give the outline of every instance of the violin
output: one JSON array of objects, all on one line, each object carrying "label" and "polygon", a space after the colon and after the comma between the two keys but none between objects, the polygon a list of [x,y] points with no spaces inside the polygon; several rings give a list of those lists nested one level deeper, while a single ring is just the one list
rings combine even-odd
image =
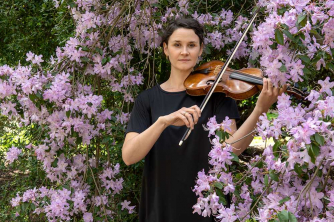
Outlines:
[{"label": "violin", "polygon": [[[250,98],[262,89],[263,81],[263,73],[261,69],[255,68],[245,68],[238,70],[227,68],[214,90],[213,92],[217,92],[224,93],[228,96],[236,100],[244,100]],[[204,64],[195,69],[185,80],[184,85],[188,94],[194,96],[206,95],[215,81],[218,75],[225,63],[224,62],[215,60],[216,61],[211,61]],[[287,87],[287,93],[294,96],[298,99],[304,99],[304,93],[300,90],[296,88],[292,87]]]}]

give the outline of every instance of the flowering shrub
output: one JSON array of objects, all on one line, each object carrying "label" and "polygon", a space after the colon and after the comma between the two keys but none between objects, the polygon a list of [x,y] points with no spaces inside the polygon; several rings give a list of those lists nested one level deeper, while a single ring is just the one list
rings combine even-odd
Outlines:
[{"label": "flowering shrub", "polygon": [[[285,221],[289,219],[293,221],[330,221],[334,220],[333,211],[333,197],[334,181],[332,180],[331,169],[333,165],[333,145],[334,117],[333,94],[334,84],[328,78],[324,81],[318,80],[321,87],[320,91],[312,91],[306,99],[310,101],[310,105],[304,107],[300,105],[293,107],[289,96],[283,94],[278,101],[278,117],[269,121],[264,113],[258,123],[257,130],[263,139],[274,138],[276,144],[266,147],[262,156],[255,156],[249,163],[245,163],[243,173],[233,173],[236,167],[231,161],[240,161],[232,152],[232,146],[229,144],[224,147],[223,143],[228,134],[219,130],[226,120],[221,124],[214,124],[215,117],[210,120],[207,125],[208,129],[218,130],[212,142],[213,148],[209,155],[212,168],[207,176],[204,172],[199,172],[194,191],[199,197],[198,203],[193,206],[195,212],[205,216],[214,215],[223,221],[241,221],[251,218],[261,221]],[[227,207],[226,195],[232,194],[232,206]]]},{"label": "flowering shrub", "polygon": [[[37,186],[26,188],[11,200],[12,219],[26,219],[32,215],[52,221],[63,221],[75,219],[87,221],[111,220],[128,221],[136,218],[134,206],[139,190],[135,189],[140,182],[140,178],[142,162],[126,168],[121,158],[121,150],[125,127],[134,98],[144,85],[148,87],[168,74],[166,60],[160,50],[160,32],[172,18],[184,15],[192,16],[205,26],[207,33],[205,40],[205,54],[202,59],[227,57],[247,25],[248,18],[216,6],[203,6],[201,1],[127,1],[87,0],[65,1],[53,0],[55,7],[68,7],[76,26],[74,35],[66,41],[63,47],[57,47],[55,57],[47,58],[27,51],[27,66],[10,67],[6,65],[0,67],[0,113],[7,118],[7,124],[24,134],[23,139],[14,140],[7,146],[6,159],[10,166],[23,166],[28,162],[36,164],[44,181]],[[333,5],[330,1],[315,3],[292,1],[267,2],[261,1],[262,6],[266,6],[268,16],[264,17],[241,45],[235,56],[234,65],[239,67],[238,61],[249,61],[249,65],[261,65],[267,75],[277,83],[305,80],[310,81],[318,76],[309,74],[331,67],[333,34],[330,27],[333,17]],[[228,220],[246,218],[255,197],[263,189],[270,194],[275,184],[277,189],[280,180],[287,179],[288,172],[280,177],[285,168],[271,169],[265,177],[267,162],[258,157],[247,166],[254,166],[254,181],[250,182],[248,174],[235,186],[228,166],[238,158],[230,154],[231,146],[221,151],[218,138],[212,141],[216,146],[210,154],[210,162],[214,167],[211,177],[200,172],[196,194],[202,198],[194,210],[204,216],[220,213],[216,218]],[[301,148],[305,157],[296,164],[309,178],[319,173],[326,161],[317,162],[321,152],[314,147],[308,148]],[[304,213],[307,207],[314,209],[316,215],[321,208],[319,200],[313,208],[313,203],[298,205],[296,213],[289,208],[279,208],[270,204],[262,210],[269,210],[268,217],[278,215],[293,217],[293,212],[297,217],[308,218]],[[319,112],[328,104],[327,97],[320,98],[324,105],[315,101],[332,87],[328,79],[323,84],[322,92],[313,91],[309,97],[314,107],[307,107],[317,113],[311,116],[327,123],[326,114],[320,118]],[[277,119],[280,129],[288,135],[299,135],[304,120],[308,118],[301,112],[305,107],[299,106],[295,112],[301,117],[289,128]],[[314,123],[318,127],[306,132],[320,147],[328,143],[326,125]],[[330,185],[321,192],[316,191],[321,184],[319,180],[317,185],[309,186],[303,193],[310,191],[320,200],[320,195],[330,189]],[[239,192],[233,199],[234,205],[225,209],[223,194]],[[275,149],[283,149],[285,142],[278,136]],[[303,162],[309,150],[314,153],[310,163]],[[264,138],[271,135],[267,128],[259,127]],[[327,16],[310,17],[313,12],[324,12]],[[251,182],[256,188],[255,193],[250,193],[247,187]],[[263,117],[261,122],[271,129],[277,125],[272,126]],[[278,107],[281,111],[287,105],[281,102]],[[275,194],[283,198],[291,193]],[[316,32],[321,32],[325,39],[320,39]],[[310,168],[310,173],[304,171],[303,165]],[[212,120],[210,128],[219,125]],[[275,162],[276,150],[270,157]],[[300,182],[302,187],[307,181],[301,178]],[[288,161],[279,155],[281,163]],[[319,138],[325,141],[323,145],[318,143]],[[220,132],[222,140],[227,135]],[[228,120],[222,124],[228,128]],[[332,183],[329,178],[325,184]],[[203,195],[207,191],[210,195]]]},{"label": "flowering shrub", "polygon": [[[268,119],[264,113],[258,122],[257,131],[264,140],[274,137],[275,145],[265,147],[263,155],[253,157],[249,163],[240,164],[238,159],[232,152],[232,144],[223,145],[225,140],[229,136],[226,132],[217,130],[227,123],[217,124],[214,118],[208,122],[207,127],[211,134],[216,131],[215,137],[212,141],[213,148],[209,155],[209,162],[212,167],[208,174],[203,171],[198,173],[198,178],[193,190],[199,198],[197,203],[193,206],[194,212],[206,217],[212,215],[221,221],[334,221],[333,194],[334,185],[331,172],[333,161],[334,108],[333,103],[334,82],[329,81],[331,77],[327,77],[323,80],[319,80],[320,89],[311,91],[307,97],[308,105],[303,104],[293,105],[290,96],[286,95],[280,96],[277,104],[278,116],[273,119]],[[318,77],[312,73],[317,73],[321,69],[326,69],[329,76],[333,70],[334,42],[333,29],[329,27],[333,20],[334,5],[333,1],[321,1],[313,2],[306,1],[260,1],[260,5],[264,6],[268,15],[263,23],[258,25],[252,35],[252,44],[256,50],[250,54],[250,62],[258,63],[263,67],[266,74],[277,84],[284,84],[288,82],[307,82]],[[232,201],[229,206],[225,195],[232,195]]]}]

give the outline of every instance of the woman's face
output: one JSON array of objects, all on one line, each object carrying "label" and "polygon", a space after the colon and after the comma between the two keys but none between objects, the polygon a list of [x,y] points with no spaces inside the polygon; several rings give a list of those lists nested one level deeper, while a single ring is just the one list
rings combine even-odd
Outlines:
[{"label": "woman's face", "polygon": [[164,42],[164,53],[168,56],[172,66],[172,68],[182,71],[192,71],[193,67],[196,65],[198,58],[202,53],[204,47],[200,43],[199,37],[195,34],[194,30],[190,29],[182,28],[177,28],[169,38],[168,45]]}]

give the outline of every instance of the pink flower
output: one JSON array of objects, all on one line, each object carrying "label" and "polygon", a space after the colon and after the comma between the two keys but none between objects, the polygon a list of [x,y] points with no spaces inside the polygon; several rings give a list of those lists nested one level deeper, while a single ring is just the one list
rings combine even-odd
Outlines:
[{"label": "pink flower", "polygon": [[205,130],[209,131],[208,137],[211,137],[209,136],[214,135],[215,131],[221,127],[221,124],[218,124],[216,120],[216,116],[214,115],[215,116],[211,117],[207,123]]},{"label": "pink flower", "polygon": [[5,159],[6,157],[6,159],[9,163],[10,164],[14,162],[14,160],[18,159],[19,153],[20,155],[22,151],[16,147],[12,146],[7,153]]},{"label": "pink flower", "polygon": [[221,125],[221,127],[222,127],[224,131],[231,131],[231,127],[230,129],[232,123],[232,119],[231,121],[228,116],[226,116]]},{"label": "pink flower", "polygon": [[17,194],[18,195],[14,198],[12,198],[11,203],[12,207],[15,207],[19,205],[21,200],[21,197]]},{"label": "pink flower", "polygon": [[41,55],[37,56],[39,55],[35,55],[33,59],[31,60],[33,64],[36,64],[41,65],[39,64],[45,61],[41,58],[44,56]]},{"label": "pink flower", "polygon": [[221,222],[232,222],[237,220],[238,218],[237,214],[236,216],[235,207],[233,203],[230,208],[226,208],[222,206],[220,210],[219,211],[219,215],[215,218],[220,219]]},{"label": "pink flower", "polygon": [[84,222],[93,222],[93,217],[92,213],[88,212],[86,212],[85,214],[84,212],[83,218]]},{"label": "pink flower", "polygon": [[27,56],[26,61],[32,61],[34,58],[35,54],[30,51],[25,55]]},{"label": "pink flower", "polygon": [[326,79],[324,80],[320,80],[319,79],[318,84],[320,84],[322,88],[321,88],[319,92],[326,92],[329,96],[333,96],[332,95],[331,87],[332,89],[334,86],[334,82],[330,82],[329,79],[330,81],[330,77],[326,77]]},{"label": "pink flower", "polygon": [[128,205],[132,202],[125,200],[121,203],[122,209],[120,210],[127,209],[128,210],[130,214],[134,213],[134,210],[135,206],[130,206]]}]

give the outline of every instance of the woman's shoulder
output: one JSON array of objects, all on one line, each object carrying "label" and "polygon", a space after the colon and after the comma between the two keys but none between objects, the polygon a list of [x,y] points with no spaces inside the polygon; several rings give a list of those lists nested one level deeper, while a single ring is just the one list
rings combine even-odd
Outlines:
[{"label": "woman's shoulder", "polygon": [[155,86],[151,87],[153,88],[149,88],[147,89],[142,91],[137,95],[136,100],[137,101],[143,102],[148,104],[155,98],[153,97],[157,95],[157,85]]},{"label": "woman's shoulder", "polygon": [[158,86],[157,88],[157,85],[156,85],[152,87],[144,90],[139,93],[138,96],[139,97],[148,97],[156,94]]}]

